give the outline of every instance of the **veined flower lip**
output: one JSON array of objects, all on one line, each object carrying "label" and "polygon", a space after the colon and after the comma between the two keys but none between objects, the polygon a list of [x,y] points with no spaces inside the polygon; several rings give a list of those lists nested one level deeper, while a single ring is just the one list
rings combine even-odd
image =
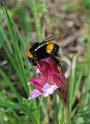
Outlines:
[{"label": "veined flower lip", "polygon": [[42,77],[34,78],[31,79],[31,83],[34,87],[35,86],[36,89],[33,90],[31,96],[29,97],[30,101],[32,99],[34,99],[41,95],[44,95],[45,97],[50,95],[54,93],[54,91],[61,87],[65,84],[66,84],[67,81],[63,73],[59,70],[57,66],[53,61],[51,58],[49,58],[41,60],[37,66],[38,71],[41,76]]},{"label": "veined flower lip", "polygon": [[41,95],[44,95],[46,97],[52,94],[53,94],[53,92],[58,88],[56,87],[58,86],[54,85],[45,84],[42,89],[43,92],[41,92],[37,89],[35,89],[32,91],[32,95],[28,97],[30,100],[34,99]]}]

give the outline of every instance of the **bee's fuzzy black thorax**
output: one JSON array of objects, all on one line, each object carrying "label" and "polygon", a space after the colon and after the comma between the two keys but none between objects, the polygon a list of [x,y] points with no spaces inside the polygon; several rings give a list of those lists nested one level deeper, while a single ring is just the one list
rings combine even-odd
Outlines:
[{"label": "bee's fuzzy black thorax", "polygon": [[42,42],[43,43],[37,43],[39,42],[34,43],[30,49],[28,51],[28,55],[27,53],[28,58],[30,61],[30,63],[36,66],[40,60],[45,58],[50,57],[57,63],[58,63],[58,59],[57,61],[56,56],[58,56],[59,46],[58,46],[56,42],[55,44],[55,40],[52,36],[52,38]]}]

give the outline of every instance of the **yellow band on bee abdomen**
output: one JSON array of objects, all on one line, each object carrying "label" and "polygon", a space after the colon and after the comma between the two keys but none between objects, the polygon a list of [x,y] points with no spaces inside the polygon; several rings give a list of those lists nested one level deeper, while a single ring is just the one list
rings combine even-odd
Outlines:
[{"label": "yellow band on bee abdomen", "polygon": [[46,52],[49,54],[51,54],[54,48],[54,43],[53,42],[49,42],[46,47]]}]

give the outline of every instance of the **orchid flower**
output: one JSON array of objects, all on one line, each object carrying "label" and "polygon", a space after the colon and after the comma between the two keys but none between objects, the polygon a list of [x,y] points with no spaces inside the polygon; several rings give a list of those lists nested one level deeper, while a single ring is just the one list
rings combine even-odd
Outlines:
[{"label": "orchid flower", "polygon": [[30,101],[31,100],[36,98],[40,96],[40,95],[44,95],[46,97],[54,93],[55,90],[60,91],[62,97],[64,101],[66,101],[67,89],[67,79],[65,77],[64,72],[63,72],[61,67],[57,66],[57,64],[49,57],[45,59],[43,59],[39,62],[37,66],[37,71],[35,71],[41,75],[41,77],[32,78],[31,81],[31,83],[35,88],[32,92],[31,96],[29,96]]}]

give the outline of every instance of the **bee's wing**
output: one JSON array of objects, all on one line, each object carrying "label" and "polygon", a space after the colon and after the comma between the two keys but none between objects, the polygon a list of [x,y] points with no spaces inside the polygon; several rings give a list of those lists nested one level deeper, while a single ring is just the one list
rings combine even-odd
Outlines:
[{"label": "bee's wing", "polygon": [[59,38],[55,35],[49,35],[46,39],[46,41],[50,41],[53,40],[55,41]]}]

